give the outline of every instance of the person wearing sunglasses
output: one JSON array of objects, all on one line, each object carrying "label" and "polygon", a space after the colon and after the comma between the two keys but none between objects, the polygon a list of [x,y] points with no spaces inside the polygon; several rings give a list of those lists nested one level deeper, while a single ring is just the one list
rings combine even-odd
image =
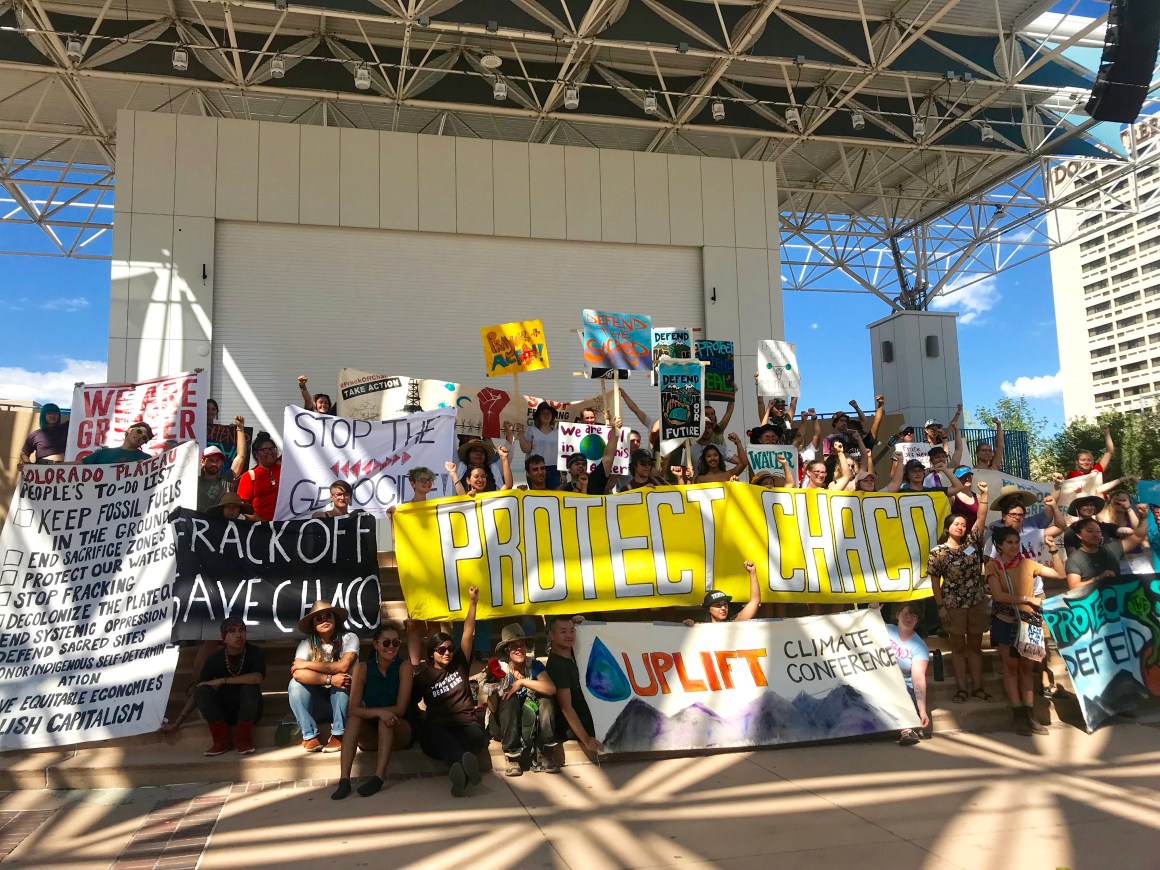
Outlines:
[{"label": "person wearing sunglasses", "polygon": [[[299,631],[307,637],[298,644],[291,668],[291,679],[288,689],[288,700],[301,732],[303,749],[308,752],[336,752],[341,750],[349,704],[352,681],[351,673],[358,658],[359,640],[354,632],[342,631],[349,612],[326,601],[317,601],[298,623]],[[331,735],[325,744],[321,743],[315,712],[320,707],[329,707],[331,715]]]},{"label": "person wearing sunglasses", "polygon": [[145,444],[153,440],[153,431],[149,425],[141,420],[132,424],[126,429],[122,445],[118,447],[102,447],[80,459],[83,464],[110,464],[140,461],[150,458],[150,454],[142,449]]},{"label": "person wearing sunglasses", "polygon": [[273,521],[277,502],[281,465],[278,449],[268,432],[259,432],[255,437],[253,443],[253,452],[257,465],[242,475],[237,484],[236,491],[243,500],[253,505],[258,519],[267,522]]},{"label": "person wearing sunglasses", "polygon": [[399,628],[392,623],[381,623],[373,634],[373,654],[355,666],[350,694],[349,719],[342,743],[339,782],[331,797],[336,800],[345,799],[351,792],[350,776],[357,748],[367,752],[377,750],[375,773],[357,789],[360,796],[368,797],[378,792],[383,785],[392,750],[405,748],[411,743],[412,729],[406,717],[413,681],[413,667],[400,652],[402,642]]},{"label": "person wearing sunglasses", "polygon": [[408,646],[411,662],[415,668],[414,692],[425,704],[425,715],[419,727],[419,741],[424,754],[447,763],[452,796],[463,797],[468,784],[476,785],[482,780],[476,754],[486,746],[486,738],[476,713],[476,705],[469,679],[469,668],[475,633],[478,587],[471,585],[468,589],[468,606],[460,642],[456,647],[451,635],[441,631],[435,633],[426,641],[427,664],[421,667],[420,655],[422,644],[420,624],[414,620],[408,621]]}]

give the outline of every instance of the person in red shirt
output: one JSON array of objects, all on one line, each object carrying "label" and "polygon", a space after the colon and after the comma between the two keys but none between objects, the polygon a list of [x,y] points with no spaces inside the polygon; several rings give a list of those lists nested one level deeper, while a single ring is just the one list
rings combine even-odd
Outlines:
[{"label": "person in red shirt", "polygon": [[257,518],[263,521],[273,521],[277,500],[281,466],[278,449],[268,432],[260,432],[253,440],[253,454],[258,466],[244,473],[238,481],[236,491],[242,500],[252,504]]},{"label": "person in red shirt", "polygon": [[1110,463],[1115,452],[1115,448],[1109,428],[1104,426],[1102,430],[1105,440],[1105,450],[1098,463],[1094,461],[1094,454],[1086,450],[1080,451],[1077,456],[1075,469],[1067,473],[1067,478],[1071,479],[1084,476],[1094,471],[1102,475]]}]

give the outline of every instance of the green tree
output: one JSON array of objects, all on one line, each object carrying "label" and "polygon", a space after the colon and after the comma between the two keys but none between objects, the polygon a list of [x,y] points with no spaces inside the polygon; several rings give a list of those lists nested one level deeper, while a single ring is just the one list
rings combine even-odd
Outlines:
[{"label": "green tree", "polygon": [[1027,398],[1022,396],[1017,398],[1005,397],[998,400],[992,407],[980,406],[976,409],[977,420],[967,415],[968,426],[994,428],[993,419],[999,419],[1005,431],[1023,431],[1027,433],[1030,452],[1034,456],[1043,448],[1044,434],[1050,425],[1045,418],[1037,417],[1031,408]]},{"label": "green tree", "polygon": [[1130,412],[1115,411],[1102,414],[1094,422],[1084,418],[1073,419],[1066,427],[1054,436],[1045,440],[1037,457],[1042,471],[1047,474],[1057,471],[1065,474],[1075,467],[1075,457],[1080,450],[1089,450],[1098,458],[1105,450],[1102,427],[1107,426],[1111,432],[1116,451],[1104,477],[1109,480],[1129,474],[1145,479],[1160,479],[1160,409],[1154,407]]}]

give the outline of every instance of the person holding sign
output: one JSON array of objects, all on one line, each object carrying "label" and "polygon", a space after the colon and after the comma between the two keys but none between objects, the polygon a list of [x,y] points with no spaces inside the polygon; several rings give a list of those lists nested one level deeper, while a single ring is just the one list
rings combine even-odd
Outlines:
[{"label": "person holding sign", "polygon": [[220,628],[223,645],[206,659],[194,695],[196,705],[210,732],[213,743],[204,754],[210,757],[221,755],[233,748],[241,755],[253,754],[252,730],[262,711],[261,682],[266,672],[264,656],[260,648],[247,642],[247,633],[244,620],[232,616],[222,622]]},{"label": "person holding sign", "polygon": [[458,468],[455,463],[448,461],[445,465],[457,494],[462,495],[477,496],[490,491],[510,490],[513,486],[513,478],[510,466],[510,450],[505,443],[498,448],[504,485],[496,487],[493,479],[489,484],[490,478],[488,468],[483,465],[469,465],[463,478],[459,477]]},{"label": "person holding sign", "polygon": [[25,441],[21,449],[20,458],[22,462],[45,464],[64,462],[67,445],[69,426],[67,422],[61,423],[62,415],[59,406],[53,403],[46,403],[40,409],[40,428],[32,432]]},{"label": "person holding sign", "polygon": [[336,480],[330,485],[329,490],[331,505],[330,509],[312,512],[312,518],[330,518],[350,515],[350,504],[353,497],[353,488],[349,482],[341,480]]},{"label": "person holding sign", "polygon": [[[373,656],[355,666],[350,694],[350,720],[342,742],[339,783],[331,797],[336,800],[345,799],[351,792],[350,776],[356,751],[359,747],[365,751],[377,749],[375,774],[358,788],[359,795],[367,798],[382,789],[392,750],[405,748],[411,741],[411,727],[406,718],[413,682],[413,666],[400,652],[402,644],[399,628],[389,623],[380,623],[373,635]],[[368,732],[364,741],[361,736],[365,724]]]},{"label": "person holding sign", "polygon": [[[349,693],[352,683],[351,672],[358,658],[359,640],[355,633],[341,631],[349,612],[326,601],[317,601],[298,623],[298,630],[307,637],[299,643],[291,669],[291,679],[288,689],[288,699],[302,735],[302,748],[308,752],[335,752],[341,750],[350,698]],[[312,709],[315,702],[324,702],[331,710],[331,735],[325,746],[318,738],[318,728]]]},{"label": "person holding sign", "polygon": [[542,457],[546,466],[546,488],[554,490],[559,488],[561,482],[560,473],[557,467],[558,457],[558,442],[559,434],[556,424],[558,413],[547,401],[541,401],[533,414],[534,426],[519,431],[519,442],[524,454],[537,454]]}]

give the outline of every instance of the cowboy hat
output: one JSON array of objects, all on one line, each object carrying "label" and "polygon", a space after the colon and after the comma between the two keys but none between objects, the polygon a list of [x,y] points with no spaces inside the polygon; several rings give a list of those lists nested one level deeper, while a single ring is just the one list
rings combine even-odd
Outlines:
[{"label": "cowboy hat", "polygon": [[252,504],[243,500],[237,493],[231,491],[223,493],[217,505],[213,506],[205,512],[209,515],[220,516],[224,513],[223,509],[227,506],[234,505],[240,506],[242,514],[247,515],[253,514],[254,510]]},{"label": "cowboy hat", "polygon": [[534,638],[524,634],[522,627],[519,623],[512,623],[503,627],[501,634],[501,640],[497,645],[495,649],[496,656],[501,657],[506,655],[508,647],[517,642],[522,642],[530,645],[534,644]]},{"label": "cowboy hat", "polygon": [[786,479],[784,471],[775,472],[767,469],[754,474],[751,479],[750,483],[754,485],[762,485],[761,482],[767,479],[772,480],[780,480],[784,483]]},{"label": "cowboy hat", "polygon": [[1096,512],[1102,511],[1106,504],[1105,499],[1098,495],[1090,494],[1076,497],[1070,504],[1068,508],[1068,513],[1072,516],[1080,517],[1079,507],[1089,504],[1094,504]]},{"label": "cowboy hat", "polygon": [[495,460],[497,453],[496,448],[490,443],[476,438],[467,441],[458,448],[458,455],[460,460],[466,463],[471,450],[477,447],[484,450],[486,455],[486,462],[490,464]]},{"label": "cowboy hat", "polygon": [[558,411],[548,401],[541,401],[536,407],[532,416],[533,421],[538,421],[540,411],[546,409],[550,412],[553,422],[558,418]]},{"label": "cowboy hat", "polygon": [[298,628],[301,633],[308,636],[314,633],[312,628],[314,616],[318,613],[331,610],[335,615],[336,631],[348,619],[348,611],[342,607],[334,606],[328,601],[321,600],[315,602],[308,613],[299,620]]},{"label": "cowboy hat", "polygon": [[767,431],[774,432],[780,439],[781,435],[781,428],[770,423],[754,427],[750,431],[750,444],[759,444],[761,436]]},{"label": "cowboy hat", "polygon": [[991,504],[991,510],[1002,512],[1006,510],[1011,506],[1007,502],[1016,501],[1025,508],[1036,503],[1037,498],[1034,492],[1022,489],[1015,485],[1004,485],[1001,490],[998,497]]}]

